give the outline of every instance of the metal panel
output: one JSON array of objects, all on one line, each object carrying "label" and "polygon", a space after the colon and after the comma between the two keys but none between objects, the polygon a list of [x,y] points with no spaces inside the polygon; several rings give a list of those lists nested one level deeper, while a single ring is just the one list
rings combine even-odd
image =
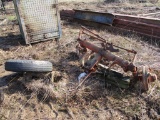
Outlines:
[{"label": "metal panel", "polygon": [[151,18],[145,17],[141,15],[141,16],[127,15],[114,13],[115,17],[115,18],[120,19],[122,19],[131,21],[140,22],[148,24],[156,25],[160,26],[160,19],[156,18]]},{"label": "metal panel", "polygon": [[95,22],[105,24],[112,25],[114,19],[114,15],[113,15],[109,13],[104,13],[89,11],[79,10],[75,10],[74,18],[83,20]]},{"label": "metal panel", "polygon": [[57,0],[14,0],[14,3],[16,12],[20,27],[21,32],[25,40],[26,44],[35,43],[35,42],[44,41],[49,39],[58,38],[61,36],[61,29],[59,19],[58,7],[58,3]]}]

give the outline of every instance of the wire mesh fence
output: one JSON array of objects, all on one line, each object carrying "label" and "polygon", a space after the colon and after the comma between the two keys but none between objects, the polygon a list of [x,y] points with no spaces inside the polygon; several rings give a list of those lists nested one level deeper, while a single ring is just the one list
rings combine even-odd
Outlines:
[{"label": "wire mesh fence", "polygon": [[61,33],[60,34],[59,12],[58,14],[57,0],[14,0],[14,1],[16,12],[20,26],[21,32],[27,44],[50,39],[55,38],[59,38]]}]

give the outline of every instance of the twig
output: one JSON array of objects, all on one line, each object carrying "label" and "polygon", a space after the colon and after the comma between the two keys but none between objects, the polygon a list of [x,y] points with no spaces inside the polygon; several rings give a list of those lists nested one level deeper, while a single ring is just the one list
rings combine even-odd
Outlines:
[{"label": "twig", "polygon": [[56,71],[52,71],[51,74],[51,83],[53,83],[54,82],[55,72]]},{"label": "twig", "polygon": [[75,117],[73,113],[69,107],[66,108],[66,109],[69,116],[74,120],[75,120]]},{"label": "twig", "polygon": [[32,94],[35,92],[32,92],[31,96],[27,101],[20,109],[17,113],[18,113],[22,110],[24,109],[24,108],[27,104],[33,97],[33,96],[37,94]]},{"label": "twig", "polygon": [[17,52],[21,47],[19,47],[13,52]]},{"label": "twig", "polygon": [[51,102],[48,103],[51,109],[52,111],[53,109],[53,111],[56,115],[56,119],[58,116],[58,112],[53,106]]},{"label": "twig", "polygon": [[0,23],[0,26],[4,24],[9,20],[5,19]]},{"label": "twig", "polygon": [[147,97],[144,98],[148,98],[151,94],[152,96],[153,92],[157,86],[156,83],[151,90],[151,91],[148,96],[147,94]]}]

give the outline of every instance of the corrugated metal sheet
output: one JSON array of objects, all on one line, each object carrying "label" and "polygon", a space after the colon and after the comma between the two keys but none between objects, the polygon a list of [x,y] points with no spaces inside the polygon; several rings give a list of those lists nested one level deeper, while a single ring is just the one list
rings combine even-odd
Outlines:
[{"label": "corrugated metal sheet", "polygon": [[17,16],[19,23],[21,32],[25,40],[26,44],[35,43],[35,42],[44,41],[49,39],[58,38],[61,36],[61,31],[59,17],[58,8],[58,4],[57,0],[14,0],[15,9],[17,14]]}]

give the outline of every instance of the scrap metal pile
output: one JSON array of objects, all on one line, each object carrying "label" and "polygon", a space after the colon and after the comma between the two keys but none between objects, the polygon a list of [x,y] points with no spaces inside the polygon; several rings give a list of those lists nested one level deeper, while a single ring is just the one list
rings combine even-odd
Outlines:
[{"label": "scrap metal pile", "polygon": [[[149,83],[156,81],[157,77],[155,74],[151,73],[149,69],[146,69],[146,67],[140,68],[134,65],[135,60],[137,53],[135,50],[131,50],[124,48],[118,46],[108,42],[97,34],[84,27],[83,27],[79,34],[78,40],[79,44],[76,46],[78,54],[81,59],[82,66],[87,74],[81,75],[85,77],[84,78],[77,87],[78,88],[93,72],[97,71],[99,65],[100,66],[110,71],[113,66],[116,65],[120,66],[124,72],[132,72],[132,83],[136,83],[139,80],[142,84],[142,90],[147,91],[149,88]],[[19,0],[14,0],[14,5],[16,12],[20,28],[21,33],[24,39],[26,44],[29,44],[37,42],[50,40],[54,38],[57,40],[61,37],[61,27],[59,19],[59,15],[57,6],[58,2],[54,0],[48,1],[45,5],[43,0],[39,4],[39,1],[32,0],[29,2],[25,1],[16,2]],[[117,27],[123,29],[135,31],[142,34],[157,38],[160,38],[159,29],[160,31],[160,24],[159,20],[155,19],[150,19],[139,17],[125,15],[106,13],[97,12],[82,10],[66,10],[61,12],[61,17],[73,18],[80,21],[85,22],[89,22],[101,24],[106,25]],[[41,64],[37,66],[33,61],[23,60],[12,60],[6,62],[5,67],[6,70],[17,72],[52,72],[52,64],[47,62],[46,64],[43,62],[39,61]],[[133,55],[132,61],[128,61],[112,53],[121,51],[119,50],[124,50],[129,53],[132,53]],[[92,41],[101,41],[101,46],[96,45],[86,40],[89,39]]]},{"label": "scrap metal pile", "polygon": [[[84,27],[83,26],[79,34],[78,41],[79,43],[76,48],[77,48],[78,55],[80,56],[81,62],[82,65],[86,72],[87,73],[88,73],[80,83],[77,88],[84,83],[84,82],[91,74],[97,70],[98,66],[99,65],[108,69],[109,70],[116,64],[120,66],[123,70],[125,72],[126,72],[130,71],[132,74],[132,82],[133,84],[139,81],[142,83],[141,89],[145,91],[147,91],[149,88],[149,83],[153,82],[157,80],[157,78],[156,74],[151,73],[149,69],[146,69],[146,67],[140,68],[136,67],[134,64],[137,52],[136,51],[127,49],[120,47],[108,42],[97,34]],[[131,62],[128,61],[113,54],[113,52],[119,52],[120,49],[124,50],[130,53],[134,54],[134,56]],[[94,45],[91,41],[100,41],[101,43],[101,47]],[[90,38],[90,41],[87,41],[89,40]],[[84,36],[85,34],[85,38]]]},{"label": "scrap metal pile", "polygon": [[[73,10],[63,10],[60,12],[61,18],[73,19],[77,21],[83,22],[91,23],[91,25],[94,23],[96,23],[104,25],[111,26],[111,28],[114,28],[118,30],[125,31],[129,31],[135,33],[137,33],[141,35],[153,38],[160,39],[160,33],[159,35],[160,27],[160,19],[156,18],[153,18],[143,17],[143,15],[139,15],[137,16],[120,14],[112,13],[97,12],[93,11],[85,10],[79,10],[75,9]],[[158,39],[156,42],[159,43]],[[156,14],[158,14],[157,12]]]}]

